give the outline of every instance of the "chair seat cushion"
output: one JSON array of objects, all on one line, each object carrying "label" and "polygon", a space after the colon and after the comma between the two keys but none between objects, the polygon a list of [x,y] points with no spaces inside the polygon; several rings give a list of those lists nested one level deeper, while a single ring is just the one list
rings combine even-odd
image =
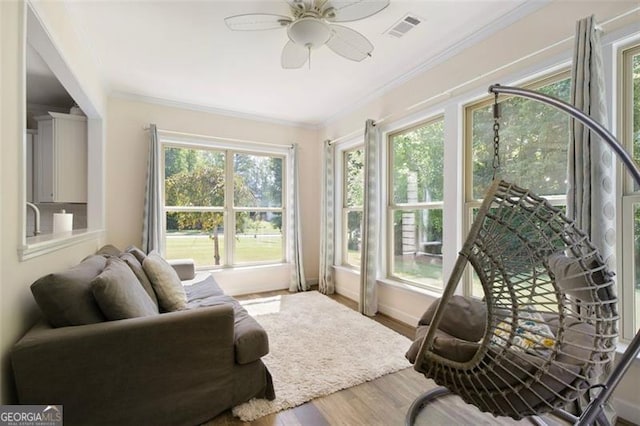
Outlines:
[{"label": "chair seat cushion", "polygon": [[[438,329],[435,336],[433,346],[433,352],[447,359],[458,362],[466,362],[472,359],[480,345],[475,342],[469,342],[452,336]],[[417,327],[416,338],[405,356],[412,364],[416,362],[416,357],[430,327],[425,325]]]}]

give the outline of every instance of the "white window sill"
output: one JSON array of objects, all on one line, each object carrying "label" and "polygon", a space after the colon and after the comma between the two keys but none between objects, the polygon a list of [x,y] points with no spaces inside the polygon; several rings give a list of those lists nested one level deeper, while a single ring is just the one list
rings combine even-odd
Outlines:
[{"label": "white window sill", "polygon": [[103,230],[93,230],[81,229],[62,234],[47,234],[26,238],[26,244],[18,248],[19,261],[23,261],[43,255],[90,240],[98,239],[103,235]]}]

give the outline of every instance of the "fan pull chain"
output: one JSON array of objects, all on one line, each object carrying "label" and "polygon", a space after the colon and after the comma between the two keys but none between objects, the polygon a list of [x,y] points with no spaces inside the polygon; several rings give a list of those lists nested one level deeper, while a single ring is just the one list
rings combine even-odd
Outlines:
[{"label": "fan pull chain", "polygon": [[500,106],[498,102],[498,93],[495,93],[495,97],[493,107],[493,113],[494,121],[493,128],[494,132],[493,145],[494,150],[493,163],[493,175],[492,179],[495,180],[496,178],[497,172],[500,167],[500,156],[499,149],[500,137],[499,133],[500,125],[499,121],[500,117]]}]

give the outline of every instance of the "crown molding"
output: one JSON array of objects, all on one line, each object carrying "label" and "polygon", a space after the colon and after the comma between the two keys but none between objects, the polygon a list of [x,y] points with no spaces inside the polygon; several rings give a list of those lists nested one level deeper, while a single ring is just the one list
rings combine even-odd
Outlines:
[{"label": "crown molding", "polygon": [[229,117],[249,120],[290,127],[301,128],[311,130],[319,130],[321,123],[299,122],[274,118],[262,115],[245,112],[231,110],[218,107],[196,104],[149,96],[125,92],[114,91],[109,95],[115,98],[146,103],[168,107],[208,113]]},{"label": "crown molding", "polygon": [[524,17],[536,11],[549,4],[553,0],[525,0],[523,3],[492,22],[484,26],[469,36],[452,45],[452,46],[430,58],[408,72],[396,78],[381,86],[363,98],[344,108],[329,117],[320,124],[319,128],[326,128],[332,123],[352,112],[362,107],[421,74],[457,55],[466,49],[475,45],[488,37],[520,20]]}]

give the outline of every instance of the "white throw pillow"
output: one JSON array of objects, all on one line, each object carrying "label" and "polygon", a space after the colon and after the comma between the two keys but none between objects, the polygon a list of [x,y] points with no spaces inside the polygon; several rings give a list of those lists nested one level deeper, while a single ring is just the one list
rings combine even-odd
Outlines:
[{"label": "white throw pillow", "polygon": [[183,286],[176,272],[156,251],[152,251],[145,258],[142,265],[144,270],[151,282],[158,299],[159,304],[165,311],[173,311],[185,309],[187,305],[187,297]]}]

